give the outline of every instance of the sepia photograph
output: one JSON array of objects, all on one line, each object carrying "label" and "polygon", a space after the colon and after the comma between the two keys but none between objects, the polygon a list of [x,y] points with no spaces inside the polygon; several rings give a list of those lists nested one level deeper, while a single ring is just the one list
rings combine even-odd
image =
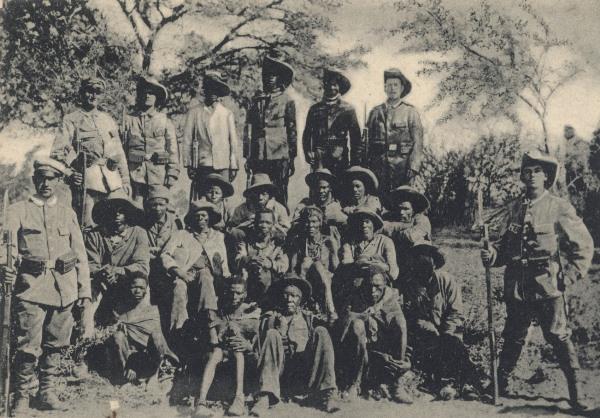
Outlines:
[{"label": "sepia photograph", "polygon": [[216,418],[225,416],[331,418],[393,417],[452,418],[558,416],[600,417],[600,251],[600,133],[600,0],[0,0],[0,413],[2,417],[65,418]]}]

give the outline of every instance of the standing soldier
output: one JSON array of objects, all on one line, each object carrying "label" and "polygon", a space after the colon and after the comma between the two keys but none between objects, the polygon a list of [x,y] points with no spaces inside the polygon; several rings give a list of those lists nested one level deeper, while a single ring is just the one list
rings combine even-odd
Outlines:
[{"label": "standing soldier", "polygon": [[132,186],[132,199],[141,204],[148,192],[148,186],[157,185],[163,185],[170,188],[175,184],[179,175],[177,141],[174,126],[165,113],[156,109],[165,105],[168,94],[167,89],[153,78],[143,76],[138,80],[137,91],[136,108],[134,112],[126,116],[123,123],[123,142],[128,162]]},{"label": "standing soldier", "polygon": [[294,101],[286,90],[292,83],[294,74],[293,69],[285,63],[270,56],[265,56],[262,69],[262,77],[264,93],[255,95],[248,113],[247,120],[248,129],[244,138],[244,157],[246,158],[248,171],[268,174],[277,188],[276,197],[279,202],[287,207],[288,193],[288,181],[295,171],[294,161],[297,152],[296,110]]},{"label": "standing soldier", "polygon": [[[80,108],[64,117],[61,128],[54,142],[51,153],[52,157],[68,165],[74,170],[68,180],[72,191],[72,205],[75,211],[79,214],[82,226],[88,226],[92,224],[91,211],[94,204],[98,201],[106,198],[108,194],[122,187],[126,193],[130,193],[130,179],[125,156],[119,136],[119,131],[116,123],[108,113],[100,111],[97,107],[99,96],[104,92],[105,86],[102,80],[95,78],[82,79],[79,92],[81,104]],[[85,196],[82,195],[85,185]]]},{"label": "standing soldier", "polygon": [[488,250],[482,250],[481,256],[485,265],[506,266],[504,278],[504,297],[506,301],[507,317],[503,333],[504,343],[499,359],[498,378],[500,395],[507,393],[508,379],[520,356],[532,319],[536,318],[547,341],[553,346],[559,365],[567,379],[571,407],[577,411],[585,410],[586,406],[581,403],[580,379],[578,378],[579,364],[568,323],[564,293],[566,286],[584,278],[591,263],[594,249],[592,239],[585,225],[577,215],[573,206],[564,199],[554,196],[549,191],[557,178],[558,162],[549,156],[537,152],[523,155],[521,167],[521,180],[526,186],[525,196],[509,207],[507,228],[500,240]]},{"label": "standing soldier", "polygon": [[399,69],[393,68],[384,72],[385,92],[387,96],[387,101],[377,106],[370,112],[367,123],[368,129],[368,150],[366,158],[367,167],[374,171],[381,183],[380,191],[383,195],[402,185],[414,185],[415,178],[418,173],[423,155],[423,129],[418,112],[413,106],[401,100],[411,92],[411,83]]},{"label": "standing soldier", "polygon": [[[64,406],[53,391],[56,386],[56,378],[60,371],[60,350],[69,345],[74,322],[72,311],[73,304],[87,305],[91,297],[89,270],[82,236],[74,210],[59,202],[55,194],[55,189],[66,170],[65,166],[56,160],[47,159],[34,162],[33,182],[37,193],[27,200],[18,202],[7,209],[7,227],[14,237],[11,249],[14,261],[20,259],[17,270],[14,296],[15,300],[14,308],[16,328],[15,381],[16,391],[14,412],[16,416],[29,416],[29,391],[36,386],[36,362],[39,357],[39,384],[37,404],[40,409],[55,410],[64,410]],[[14,278],[13,265],[1,268],[2,280]]]},{"label": "standing soldier", "polygon": [[[340,98],[352,88],[349,79],[339,72],[331,69],[325,69],[323,77],[324,96],[321,101],[311,106],[308,112],[303,137],[303,147],[306,161],[314,168],[327,168],[339,179],[343,178],[343,173],[350,165],[359,165],[363,157],[363,149],[361,139],[361,134],[355,110],[348,102],[344,101]],[[350,143],[350,151],[347,144]]]},{"label": "standing soldier", "polygon": [[213,72],[207,72],[203,79],[203,87],[204,103],[190,109],[186,117],[183,141],[184,167],[187,167],[188,176],[192,181],[190,197],[192,201],[201,198],[206,176],[212,174],[219,174],[230,182],[236,177],[238,169],[238,140],[233,113],[221,103],[221,98],[230,95],[230,87],[224,82],[219,73]]}]

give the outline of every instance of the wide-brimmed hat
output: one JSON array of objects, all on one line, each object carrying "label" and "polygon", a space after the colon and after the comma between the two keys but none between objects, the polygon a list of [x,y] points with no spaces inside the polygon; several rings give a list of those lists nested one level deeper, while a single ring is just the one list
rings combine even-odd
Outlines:
[{"label": "wide-brimmed hat", "polygon": [[244,191],[243,196],[247,198],[250,194],[258,192],[262,190],[267,190],[273,197],[277,190],[276,186],[271,182],[270,178],[267,174],[263,173],[257,173],[252,176],[251,185]]},{"label": "wide-brimmed hat", "polygon": [[225,81],[221,74],[215,71],[207,71],[203,77],[203,83],[206,87],[210,87],[211,90],[214,91],[217,96],[222,97],[230,95],[231,90],[229,86]]},{"label": "wide-brimmed hat", "polygon": [[366,168],[359,166],[352,166],[345,171],[345,175],[344,180],[346,184],[350,184],[352,180],[358,179],[364,184],[367,194],[376,195],[379,184],[378,180],[375,174],[370,170]]},{"label": "wide-brimmed hat", "polygon": [[300,289],[302,293],[302,299],[305,303],[310,297],[312,293],[312,287],[310,283],[306,280],[300,277],[294,272],[289,272],[281,279],[275,282],[272,286],[273,295],[280,295],[287,286],[294,286]]},{"label": "wide-brimmed hat", "polygon": [[408,95],[412,89],[412,85],[410,81],[406,77],[398,68],[391,68],[384,71],[384,83],[387,79],[394,78],[400,79],[403,86],[403,91],[400,97],[404,97]]},{"label": "wide-brimmed hat", "polygon": [[39,158],[33,162],[34,174],[41,173],[48,175],[52,175],[55,177],[61,177],[69,174],[69,170],[64,164],[59,161],[52,158]]},{"label": "wide-brimmed hat", "polygon": [[325,168],[319,168],[314,171],[310,173],[305,176],[305,181],[308,186],[311,187],[317,182],[322,179],[327,181],[332,185],[334,185],[336,181],[336,177],[332,174],[330,170]]},{"label": "wide-brimmed hat", "polygon": [[233,185],[229,182],[222,176],[216,173],[212,173],[204,177],[204,182],[203,186],[204,190],[208,190],[209,187],[215,185],[221,188],[223,194],[223,198],[231,197],[234,193],[234,189]]},{"label": "wide-brimmed hat", "polygon": [[200,211],[206,211],[209,216],[209,226],[212,226],[220,222],[222,218],[222,215],[216,208],[213,204],[204,199],[199,199],[191,202],[187,213],[184,218],[185,226],[190,226],[192,218],[194,214]]},{"label": "wide-brimmed hat", "polygon": [[276,74],[283,85],[285,90],[292,83],[294,75],[294,71],[292,67],[286,63],[272,56],[266,55],[263,60],[262,70],[263,74]]},{"label": "wide-brimmed hat", "polygon": [[119,191],[118,192],[113,193],[106,199],[98,201],[93,207],[92,212],[92,219],[94,223],[99,224],[105,223],[105,221],[110,220],[116,210],[123,209],[125,213],[128,224],[133,225],[137,224],[144,219],[144,211],[124,193]]},{"label": "wide-brimmed hat", "polygon": [[375,212],[369,209],[365,208],[360,208],[351,214],[348,218],[348,224],[354,224],[364,217],[371,219],[374,225],[374,231],[381,229],[383,225],[383,221],[381,217]]},{"label": "wide-brimmed hat", "polygon": [[412,187],[408,186],[400,186],[391,192],[389,199],[392,204],[397,205],[403,202],[407,201],[411,202],[413,209],[415,213],[420,213],[428,209],[430,205],[429,201],[426,196],[416,190]]},{"label": "wide-brimmed hat", "polygon": [[438,269],[442,267],[445,263],[445,257],[443,253],[435,246],[429,242],[422,242],[416,244],[410,248],[409,253],[409,260],[415,260],[419,256],[423,255],[432,258],[435,268]]},{"label": "wide-brimmed hat", "polygon": [[86,91],[90,91],[90,90],[98,92],[104,92],[106,86],[104,81],[99,78],[95,77],[88,77],[82,79],[80,85],[80,92]]},{"label": "wide-brimmed hat", "polygon": [[142,75],[139,77],[137,89],[143,89],[150,90],[154,91],[157,97],[157,106],[162,106],[165,104],[168,97],[168,92],[167,88],[163,85],[155,78],[151,76],[147,75]]},{"label": "wide-brimmed hat", "polygon": [[521,165],[521,170],[527,166],[536,165],[541,165],[547,176],[547,179],[545,187],[549,188],[553,186],[556,180],[558,173],[559,165],[558,161],[554,158],[546,154],[542,154],[541,152],[536,150],[537,151],[530,151],[523,154]]},{"label": "wide-brimmed hat", "polygon": [[323,80],[334,79],[338,83],[339,87],[339,91],[340,95],[344,95],[349,91],[351,87],[351,83],[349,79],[338,70],[330,68],[325,68],[323,74]]},{"label": "wide-brimmed hat", "polygon": [[152,185],[148,187],[148,193],[145,199],[145,202],[151,201],[151,200],[160,198],[166,200],[167,202],[171,200],[171,192],[166,186],[162,185]]}]

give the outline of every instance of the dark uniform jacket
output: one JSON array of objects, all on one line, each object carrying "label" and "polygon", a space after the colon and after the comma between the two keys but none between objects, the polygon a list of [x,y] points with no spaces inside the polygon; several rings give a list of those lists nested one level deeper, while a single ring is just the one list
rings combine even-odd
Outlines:
[{"label": "dark uniform jacket", "polygon": [[[339,99],[333,104],[329,104],[325,101],[321,101],[311,106],[308,112],[303,137],[303,147],[305,154],[309,152],[322,153],[329,157],[337,146],[342,148],[342,159],[346,166],[360,164],[363,150],[360,129],[355,110],[348,102]],[[350,153],[350,161],[348,158]]]},{"label": "dark uniform jacket", "polygon": [[297,153],[296,111],[294,99],[285,91],[281,93],[254,97],[247,116],[249,134],[244,136],[244,157],[248,160],[294,160]]}]

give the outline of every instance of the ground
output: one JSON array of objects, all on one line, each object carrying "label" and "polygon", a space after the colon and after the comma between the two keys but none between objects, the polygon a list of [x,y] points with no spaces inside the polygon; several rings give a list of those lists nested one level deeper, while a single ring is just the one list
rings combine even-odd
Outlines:
[{"label": "ground", "polygon": [[[502,398],[502,405],[494,406],[476,402],[454,401],[448,402],[434,401],[430,395],[420,394],[414,405],[402,406],[388,402],[362,399],[353,403],[340,403],[341,410],[332,416],[345,417],[389,417],[401,415],[416,417],[477,417],[498,414],[509,417],[521,417],[542,415],[569,416],[566,386],[562,374],[553,361],[550,347],[544,343],[539,329],[534,327],[530,331],[529,344],[520,361],[510,387],[517,396],[507,399]],[[139,386],[112,387],[102,378],[95,375],[85,384],[74,384],[62,380],[59,389],[61,398],[66,400],[70,408],[67,413],[52,413],[36,412],[36,417],[111,417],[110,401],[117,401],[119,405],[115,416],[128,418],[175,417],[190,417],[192,410],[186,407],[170,407],[157,390],[148,390]],[[475,361],[487,368],[488,359],[484,272],[478,257],[478,244],[471,235],[450,231],[437,231],[436,240],[447,256],[447,263],[444,268],[453,274],[462,283],[465,303],[466,328],[465,339],[470,346],[471,355]],[[586,401],[595,408],[585,416],[600,416],[600,401],[594,394],[600,393],[600,307],[597,302],[600,297],[600,265],[595,264],[588,279],[574,285],[568,293],[572,324],[582,366]],[[302,416],[306,418],[329,416],[314,409],[290,403],[281,405],[270,411],[269,416],[280,417]],[[504,310],[499,298],[501,294],[501,269],[493,269],[497,339],[501,345],[500,333],[503,324]],[[70,363],[65,359],[65,371]]]}]

